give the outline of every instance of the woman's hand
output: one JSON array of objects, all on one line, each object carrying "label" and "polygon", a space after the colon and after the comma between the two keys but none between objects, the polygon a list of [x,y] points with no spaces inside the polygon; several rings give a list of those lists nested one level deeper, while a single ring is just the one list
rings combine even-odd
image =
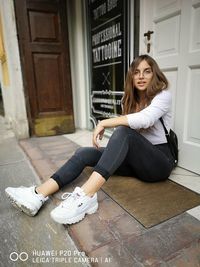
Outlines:
[{"label": "woman's hand", "polygon": [[99,148],[98,139],[101,140],[103,137],[104,132],[106,128],[113,128],[121,125],[126,126],[128,126],[128,122],[127,117],[126,115],[122,116],[121,116],[113,118],[105,119],[99,122],[95,129],[93,133],[93,146],[97,148]]},{"label": "woman's hand", "polygon": [[97,148],[98,148],[100,147],[98,142],[98,138],[100,140],[102,140],[105,129],[105,127],[104,127],[102,122],[100,122],[96,127],[93,133],[93,141],[92,139],[93,143],[93,146]]}]

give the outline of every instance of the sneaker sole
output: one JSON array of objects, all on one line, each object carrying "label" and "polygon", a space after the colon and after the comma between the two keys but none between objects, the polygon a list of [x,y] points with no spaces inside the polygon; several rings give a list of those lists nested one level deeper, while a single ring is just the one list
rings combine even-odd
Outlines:
[{"label": "sneaker sole", "polygon": [[75,217],[68,219],[63,218],[59,218],[52,216],[52,213],[51,215],[52,219],[58,223],[63,224],[73,224],[78,222],[84,219],[85,215],[88,214],[92,214],[96,212],[98,208],[98,203],[96,203],[94,207],[91,208],[87,211]]},{"label": "sneaker sole", "polygon": [[31,217],[35,216],[36,213],[34,213],[27,207],[21,204],[14,199],[9,193],[5,191],[5,192],[7,196],[10,201],[10,202],[14,207],[23,212],[29,216],[31,216]]}]

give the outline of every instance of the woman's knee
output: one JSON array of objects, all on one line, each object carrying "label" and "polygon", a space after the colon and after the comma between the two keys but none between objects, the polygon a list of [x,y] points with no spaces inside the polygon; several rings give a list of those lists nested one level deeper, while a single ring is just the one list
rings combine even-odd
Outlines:
[{"label": "woman's knee", "polygon": [[78,148],[75,152],[74,156],[79,158],[81,160],[85,159],[90,153],[91,155],[91,147],[82,147]]},{"label": "woman's knee", "polygon": [[87,147],[81,147],[79,148],[75,151],[75,155],[82,155],[86,153],[87,149]]},{"label": "woman's knee", "polygon": [[102,153],[102,152],[97,149],[93,147],[81,147],[77,149],[74,155],[74,156],[79,159],[78,160],[84,163],[84,164],[89,166],[94,164],[100,157]]},{"label": "woman's knee", "polygon": [[116,128],[113,133],[113,136],[117,137],[115,138],[120,138],[120,139],[125,137],[129,135],[132,135],[134,131],[134,130],[127,126],[120,126],[116,127]]}]

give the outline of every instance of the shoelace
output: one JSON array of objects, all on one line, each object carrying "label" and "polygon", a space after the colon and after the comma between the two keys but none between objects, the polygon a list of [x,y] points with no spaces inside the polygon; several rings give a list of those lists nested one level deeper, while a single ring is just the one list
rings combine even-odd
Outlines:
[{"label": "shoelace", "polygon": [[73,193],[66,192],[62,194],[61,198],[64,200],[65,200],[71,196],[72,194]]},{"label": "shoelace", "polygon": [[67,206],[65,205],[69,204],[69,200],[71,199],[70,203],[73,199],[73,201],[77,200],[80,196],[77,192],[71,192],[73,193],[66,192],[64,193],[63,193],[61,197],[64,201],[62,202],[62,206]]}]

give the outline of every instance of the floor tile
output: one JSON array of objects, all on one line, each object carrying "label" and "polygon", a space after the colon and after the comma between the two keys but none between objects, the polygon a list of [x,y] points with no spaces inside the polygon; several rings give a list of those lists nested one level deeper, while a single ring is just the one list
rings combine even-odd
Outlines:
[{"label": "floor tile", "polygon": [[189,175],[194,176],[200,176],[197,174],[193,173],[188,170],[184,169],[180,167],[176,167],[172,172],[172,174],[177,175],[182,175],[191,176]]},{"label": "floor tile", "polygon": [[108,226],[110,230],[113,234],[119,240],[125,239],[131,236],[135,236],[143,234],[146,230],[140,223],[133,219],[133,217],[127,213],[123,214],[121,216],[114,219],[108,222]]},{"label": "floor tile", "polygon": [[99,217],[102,219],[100,220],[104,220],[108,221],[120,216],[125,213],[127,212],[123,209],[115,202],[113,200],[109,198],[105,198],[102,202],[99,203],[99,207],[98,211]]},{"label": "floor tile", "polygon": [[199,267],[200,265],[200,244],[199,242],[195,242],[188,247],[186,247],[179,251],[170,259],[166,261],[168,267]]},{"label": "floor tile", "polygon": [[187,211],[187,213],[191,215],[200,221],[200,206],[198,206],[194,208]]},{"label": "floor tile", "polygon": [[133,258],[125,247],[121,244],[117,242],[112,242],[108,244],[95,250],[90,253],[89,254],[90,257],[97,258],[98,260],[98,264],[92,266],[105,267],[141,267],[145,266],[137,262],[137,260]]},{"label": "floor tile", "polygon": [[193,242],[197,243],[200,237],[200,226],[199,221],[185,213],[157,226],[150,229],[141,235],[132,237],[129,239],[125,240],[124,244],[135,259],[146,266],[163,266],[159,265],[167,260],[178,251],[188,246]]},{"label": "floor tile", "polygon": [[90,215],[86,215],[86,216],[83,221],[80,222],[70,226],[67,228],[69,233],[73,238],[80,248],[84,251],[88,253],[97,248],[103,246],[108,243],[116,239],[114,237],[109,231],[109,230],[104,222],[99,218],[98,213],[97,213]]},{"label": "floor tile", "polygon": [[191,190],[200,194],[200,176],[196,176],[180,175],[176,175],[172,174],[170,177],[170,181],[171,180],[177,183],[186,187],[187,188],[191,189]]}]

